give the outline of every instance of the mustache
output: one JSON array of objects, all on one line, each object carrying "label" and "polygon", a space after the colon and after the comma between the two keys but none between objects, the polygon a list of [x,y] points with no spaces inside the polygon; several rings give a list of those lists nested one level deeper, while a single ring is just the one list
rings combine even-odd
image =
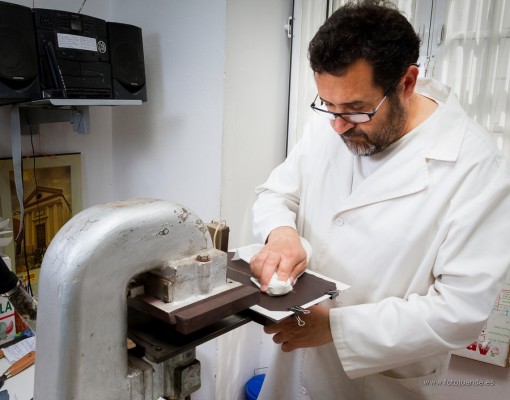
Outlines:
[{"label": "mustache", "polygon": [[346,131],[341,134],[341,137],[347,138],[358,137],[363,137],[366,139],[368,139],[368,137],[366,133],[362,130],[356,127],[354,127]]}]

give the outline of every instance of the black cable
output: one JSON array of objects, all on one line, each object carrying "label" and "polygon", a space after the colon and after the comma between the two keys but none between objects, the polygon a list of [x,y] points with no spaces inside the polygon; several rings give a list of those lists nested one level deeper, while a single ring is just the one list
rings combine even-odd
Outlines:
[{"label": "black cable", "polygon": [[293,45],[294,27],[295,1],[293,0],[292,3],[292,11],[291,20],[289,21],[290,27],[289,27],[291,34],[290,43],[289,66],[288,90],[287,113],[287,120],[286,128],[287,136],[286,134],[285,153],[285,157],[288,156],[289,136],[290,114],[291,110],[290,109],[290,101],[292,74],[294,72],[292,68]]},{"label": "black cable", "polygon": [[[21,222],[23,227],[22,230],[21,240],[23,244],[23,249],[25,265],[25,269],[27,274],[27,292],[31,295],[33,295],[33,293],[30,280],[30,274],[28,265],[28,261],[26,253],[26,238],[25,240],[26,232],[26,225],[25,227],[26,216],[23,212],[22,221],[19,222]],[[25,186],[23,176],[24,167],[23,166],[23,156],[21,159],[21,165],[22,177],[21,182],[23,189],[23,193],[25,193],[24,186]],[[24,202],[24,199],[20,200]],[[15,259],[14,262],[16,264]],[[21,204],[20,207],[21,209]]]},{"label": "black cable", "polygon": [[25,268],[27,276],[26,291],[31,295],[33,295],[33,291],[31,285],[30,272],[28,262],[26,246],[26,241],[24,236],[22,240],[23,244],[23,250],[24,254]]},{"label": "black cable", "polygon": [[77,13],[80,14],[84,6],[87,1],[88,0],[84,0],[80,8]]}]

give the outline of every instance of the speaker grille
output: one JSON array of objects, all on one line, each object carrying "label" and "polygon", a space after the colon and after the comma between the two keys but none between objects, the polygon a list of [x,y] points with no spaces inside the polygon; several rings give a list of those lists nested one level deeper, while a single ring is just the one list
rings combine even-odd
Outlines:
[{"label": "speaker grille", "polygon": [[6,104],[38,98],[40,94],[38,75],[38,65],[32,14],[32,10],[28,7],[0,1],[0,104]]},{"label": "speaker grille", "polygon": [[120,83],[128,87],[131,86],[139,87],[145,84],[144,63],[143,58],[140,58],[140,53],[138,49],[126,43],[122,43],[114,49],[112,56],[112,70],[113,74]]},{"label": "speaker grille", "polygon": [[146,84],[145,74],[144,57],[142,39],[142,33],[140,28],[132,25],[111,22],[107,24],[108,30],[110,48],[112,71],[112,78],[122,86],[126,90],[132,92],[139,91]]},{"label": "speaker grille", "polygon": [[31,46],[27,45],[27,38],[17,30],[10,27],[6,27],[0,26],[0,79],[24,82],[35,78],[37,74],[37,61],[35,53],[35,45]]}]

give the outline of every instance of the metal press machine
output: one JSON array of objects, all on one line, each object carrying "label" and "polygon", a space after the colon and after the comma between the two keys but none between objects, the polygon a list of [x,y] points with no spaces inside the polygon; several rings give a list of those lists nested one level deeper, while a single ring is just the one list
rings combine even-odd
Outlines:
[{"label": "metal press machine", "polygon": [[[76,215],[61,228],[46,251],[41,270],[37,325],[37,354],[35,368],[34,400],[129,400],[184,399],[200,388],[200,363],[195,357],[195,346],[250,321],[251,317],[243,311],[257,302],[259,294],[257,289],[227,279],[227,254],[213,247],[210,233],[202,220],[187,208],[170,202],[152,199],[136,199],[91,207]],[[126,343],[129,337],[137,346],[128,352]]]}]

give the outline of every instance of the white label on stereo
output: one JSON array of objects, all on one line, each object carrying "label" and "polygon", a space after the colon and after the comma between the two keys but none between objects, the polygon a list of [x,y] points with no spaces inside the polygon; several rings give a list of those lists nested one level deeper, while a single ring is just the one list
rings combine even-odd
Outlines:
[{"label": "white label on stereo", "polygon": [[97,46],[96,39],[89,37],[67,34],[57,33],[58,44],[59,48],[66,48],[92,51],[97,52]]}]

